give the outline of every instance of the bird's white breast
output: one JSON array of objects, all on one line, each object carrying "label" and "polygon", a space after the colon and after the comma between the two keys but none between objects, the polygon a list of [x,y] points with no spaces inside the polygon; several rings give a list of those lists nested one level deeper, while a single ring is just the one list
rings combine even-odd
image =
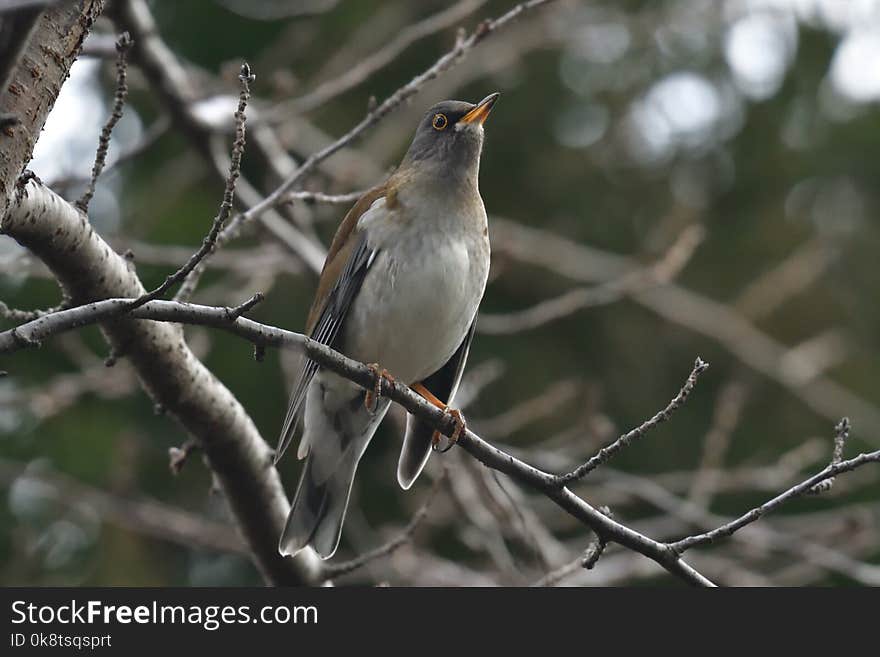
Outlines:
[{"label": "bird's white breast", "polygon": [[378,200],[361,218],[359,227],[367,232],[370,245],[379,251],[367,274],[346,322],[344,348],[352,357],[363,362],[376,363],[407,383],[421,381],[444,365],[462,342],[475,315],[485,288],[489,266],[489,246],[486,230],[486,216],[481,202],[465,204],[422,196],[417,204],[421,211],[415,212],[408,198],[400,198],[395,209],[387,209],[385,199]]}]

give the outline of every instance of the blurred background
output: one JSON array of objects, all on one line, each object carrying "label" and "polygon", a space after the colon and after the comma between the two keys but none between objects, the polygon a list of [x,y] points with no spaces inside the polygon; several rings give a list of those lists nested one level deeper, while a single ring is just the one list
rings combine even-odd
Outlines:
[{"label": "blurred background", "polygon": [[[575,488],[593,505],[608,505],[617,519],[660,540],[711,528],[786,489],[829,462],[836,421],[846,414],[854,423],[849,456],[880,444],[880,276],[876,267],[880,247],[880,0],[559,0],[494,34],[357,142],[326,161],[305,188],[335,195],[361,190],[381,181],[398,162],[424,109],[442,98],[476,101],[497,89],[503,95],[487,125],[481,180],[493,243],[492,274],[459,400],[475,432],[541,468],[565,472],[663,407],[680,388],[698,355],[711,364],[683,410]],[[504,1],[206,0],[146,3],[176,67],[181,97],[157,92],[155,76],[134,60],[129,67],[130,97],[90,210],[92,225],[120,252],[130,248],[146,287],[157,285],[200,245],[221,200],[240,62],[247,59],[256,74],[239,202],[242,209],[269,192],[302,160],[361,121],[373,97],[381,101],[453,47],[459,25],[470,29],[516,4]],[[5,585],[232,585],[261,583],[202,462],[192,457],[177,477],[169,472],[169,451],[188,439],[178,426],[153,408],[123,357],[107,368],[107,347],[94,327],[4,359],[0,391],[0,582]],[[445,464],[449,473],[410,544],[340,581],[400,585],[520,585],[537,583],[587,585],[675,583],[657,564],[613,546],[591,572],[577,566],[591,534],[547,501],[455,450],[432,458],[426,475],[407,493],[394,479],[403,419],[391,412],[360,465],[339,558],[359,554],[397,535],[424,502]],[[838,478],[830,494],[798,500],[731,539],[689,555],[694,566],[719,583],[745,585],[880,585],[880,469],[869,466]],[[194,301],[234,306],[260,290],[268,297],[249,316],[267,323],[300,331],[317,281],[302,244],[290,246],[286,225],[321,252],[349,205],[293,202],[215,255]],[[113,97],[116,24],[102,18],[67,80],[29,166],[46,183],[72,200],[82,192]],[[187,327],[194,350],[243,403],[268,443],[275,445],[296,358],[273,351],[256,363],[247,343],[216,331]],[[0,238],[0,299],[17,308],[49,308],[60,296],[47,270],[8,238]],[[292,494],[301,464],[291,457],[279,466]],[[108,15],[123,16],[130,2],[115,1]]]}]

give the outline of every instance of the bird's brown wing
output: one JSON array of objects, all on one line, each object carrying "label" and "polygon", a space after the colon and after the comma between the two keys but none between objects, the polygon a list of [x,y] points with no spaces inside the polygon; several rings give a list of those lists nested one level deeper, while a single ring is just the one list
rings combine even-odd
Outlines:
[{"label": "bird's brown wing", "polygon": [[[386,195],[386,185],[381,185],[364,194],[345,216],[332,241],[319,281],[316,295],[307,319],[306,332],[313,340],[334,347],[348,311],[359,291],[368,268],[375,258],[376,252],[368,246],[365,233],[357,230],[358,220],[376,200]],[[275,456],[275,463],[279,460],[291,442],[302,411],[307,389],[318,368],[318,364],[303,355],[301,370],[292,393]]]},{"label": "bird's brown wing", "polygon": [[[398,465],[398,481],[402,488],[408,489],[419,475],[431,452],[434,427],[416,416],[408,414],[405,438]],[[444,404],[451,404],[461,380],[475,330],[476,319],[474,320],[461,344],[453,355],[443,366],[420,383]]]}]

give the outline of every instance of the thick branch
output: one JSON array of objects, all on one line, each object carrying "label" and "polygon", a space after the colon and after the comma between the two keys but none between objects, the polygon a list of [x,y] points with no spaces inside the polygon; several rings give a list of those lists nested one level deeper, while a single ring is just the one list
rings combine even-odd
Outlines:
[{"label": "thick branch", "polygon": [[[658,562],[670,572],[693,584],[710,585],[709,581],[682,561],[663,544],[640,534],[614,521],[559,484],[556,476],[539,470],[491,445],[469,430],[464,430],[457,443],[484,464],[511,476],[543,492],[551,499],[606,540],[618,542]],[[302,335],[257,323],[240,316],[231,321],[226,309],[163,301],[153,301],[132,311],[133,316],[209,325],[229,330],[262,346],[293,346],[304,350],[313,360],[369,390],[375,388],[375,375],[368,367]],[[28,341],[37,341],[67,328],[96,322],[131,302],[126,299],[114,299],[44,317],[16,329],[17,338],[9,331],[0,335],[0,351],[9,351],[26,345]],[[428,420],[448,437],[457,429],[455,421],[404,385],[382,378],[381,393],[400,404],[409,411]]]},{"label": "thick branch", "polygon": [[[321,564],[312,551],[304,551],[292,559],[282,559],[276,549],[289,507],[278,473],[271,465],[271,451],[238,401],[189,350],[178,327],[171,324],[137,321],[126,318],[105,321],[101,328],[115,352],[128,356],[148,394],[201,442],[209,464],[229,502],[242,534],[267,580],[279,584],[301,584],[319,581]],[[33,181],[21,190],[2,223],[2,230],[40,257],[50,268],[76,304],[109,297],[139,298],[145,290],[127,262],[117,254],[93,231],[86,217],[50,190]]]},{"label": "thick branch", "polygon": [[4,79],[4,83],[0,90],[0,116],[11,117],[0,136],[0,222],[11,202],[14,183],[31,158],[33,148],[72,64],[93,24],[103,9],[104,0],[81,0],[77,2],[55,3],[41,14],[32,29],[31,37],[14,67]]}]

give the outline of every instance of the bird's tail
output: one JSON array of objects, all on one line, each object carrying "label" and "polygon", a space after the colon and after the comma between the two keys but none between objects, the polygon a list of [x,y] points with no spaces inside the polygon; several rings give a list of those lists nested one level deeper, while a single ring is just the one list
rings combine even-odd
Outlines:
[{"label": "bird's tail", "polygon": [[432,450],[432,439],[435,427],[408,413],[403,447],[400,455],[397,474],[399,485],[405,490],[409,489],[422,471],[427,462]]},{"label": "bird's tail", "polygon": [[304,440],[308,446],[308,455],[287,522],[279,544],[279,551],[284,555],[292,555],[309,544],[324,559],[330,558],[335,552],[339,543],[344,519],[358,463],[388,408],[389,401],[382,400],[374,413],[368,414],[359,400],[360,409],[343,419],[321,417],[318,422],[306,423]]}]

